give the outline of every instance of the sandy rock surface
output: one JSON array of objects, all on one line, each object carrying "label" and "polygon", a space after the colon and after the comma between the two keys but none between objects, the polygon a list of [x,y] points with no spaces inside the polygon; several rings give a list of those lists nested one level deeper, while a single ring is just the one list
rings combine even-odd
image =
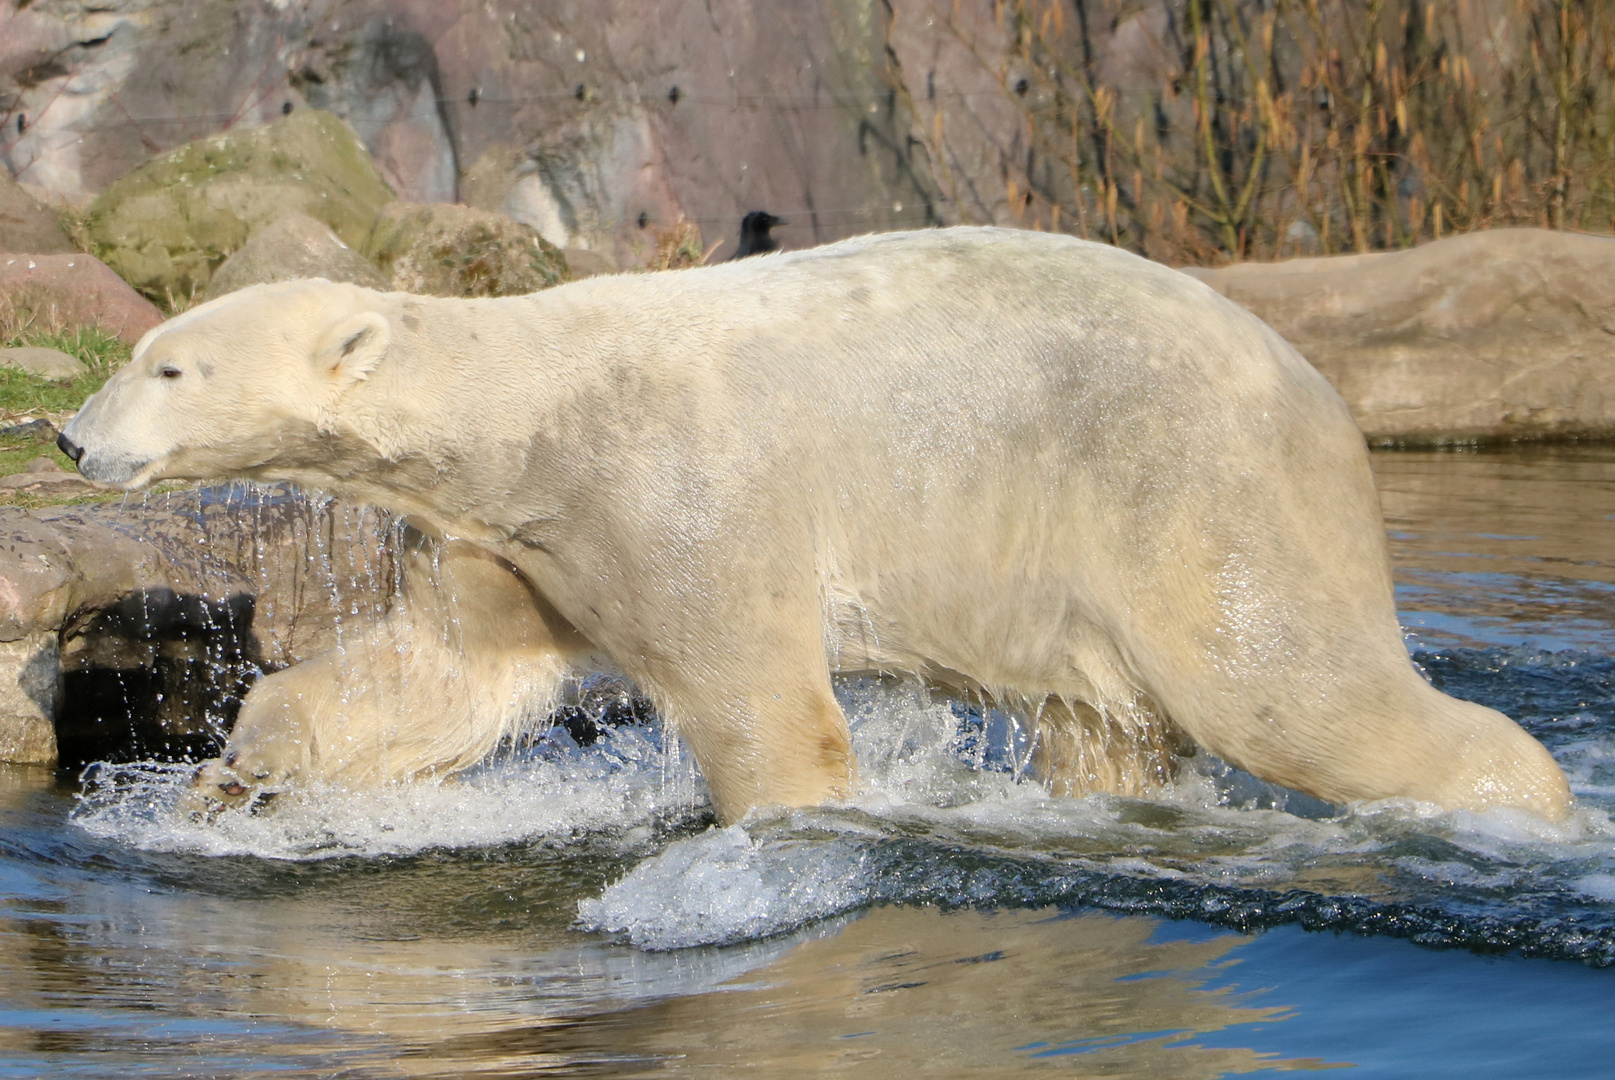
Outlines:
[{"label": "sandy rock surface", "polygon": [[1615,239],[1545,230],[1511,229],[1467,234],[1404,251],[1186,270],[1268,322],[1316,366],[1341,393],[1371,443],[1415,443],[1573,437],[1615,437]]}]

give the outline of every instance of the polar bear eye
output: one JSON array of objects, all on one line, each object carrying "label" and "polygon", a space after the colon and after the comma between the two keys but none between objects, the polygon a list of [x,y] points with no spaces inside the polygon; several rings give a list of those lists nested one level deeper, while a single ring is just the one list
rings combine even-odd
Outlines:
[{"label": "polar bear eye", "polygon": [[176,379],[181,377],[182,370],[172,365],[163,365],[158,372],[159,376],[165,379]]}]

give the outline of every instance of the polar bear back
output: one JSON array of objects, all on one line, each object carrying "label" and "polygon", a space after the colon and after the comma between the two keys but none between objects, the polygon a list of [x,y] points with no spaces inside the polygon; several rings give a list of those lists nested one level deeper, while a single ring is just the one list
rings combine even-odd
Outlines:
[{"label": "polar bear back", "polygon": [[[459,304],[425,321],[446,344],[410,353],[436,379],[462,365],[475,396],[432,391],[457,461],[494,463],[482,480],[472,466],[448,468],[465,516],[524,542],[543,543],[545,521],[592,519],[591,535],[612,535],[626,564],[671,543],[726,552],[726,580],[766,581],[793,561],[811,563],[824,604],[826,642],[835,667],[915,672],[1004,690],[1049,688],[1052,672],[1073,692],[1120,700],[1145,685],[1173,715],[1230,714],[1219,702],[1245,692],[1252,675],[1280,663],[1301,673],[1250,706],[1285,715],[1316,707],[1359,670],[1408,665],[1395,626],[1388,561],[1363,442],[1339,397],[1299,355],[1261,322],[1193,279],[1104,245],[1003,229],[874,236],[814,250],[671,274],[598,278],[524,298]],[[723,604],[687,581],[692,603]],[[408,311],[427,299],[376,298]],[[466,354],[467,335],[488,345],[485,355]],[[750,552],[766,552],[771,565],[744,566]],[[669,582],[649,577],[632,588],[668,589]],[[400,364],[388,378],[422,377]],[[387,401],[407,391],[377,384]],[[526,462],[512,483],[510,455]],[[1247,737],[1243,718],[1228,740]]]}]

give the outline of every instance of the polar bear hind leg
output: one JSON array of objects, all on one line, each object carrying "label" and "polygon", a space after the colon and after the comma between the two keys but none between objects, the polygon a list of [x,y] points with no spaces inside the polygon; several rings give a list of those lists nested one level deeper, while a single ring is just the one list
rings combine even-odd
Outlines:
[{"label": "polar bear hind leg", "polygon": [[1076,797],[1101,792],[1129,796],[1142,796],[1173,781],[1181,755],[1191,745],[1163,716],[1152,700],[1140,693],[1132,702],[1102,706],[1051,695],[1032,714],[1034,738],[1029,772],[1055,795]]}]

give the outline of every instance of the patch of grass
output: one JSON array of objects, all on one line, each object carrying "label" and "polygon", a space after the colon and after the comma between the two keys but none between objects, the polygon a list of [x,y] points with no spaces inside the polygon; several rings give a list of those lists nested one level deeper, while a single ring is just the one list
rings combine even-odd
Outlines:
[{"label": "patch of grass", "polygon": [[76,411],[131,355],[130,346],[98,327],[82,327],[77,329],[27,330],[0,339],[0,347],[6,348],[27,346],[53,348],[78,358],[88,369],[85,374],[67,382],[57,382],[12,368],[0,367],[0,412],[9,416],[57,414]]},{"label": "patch of grass", "polygon": [[[131,357],[131,347],[98,327],[62,328],[0,319],[0,347],[40,347],[56,349],[80,359],[87,372],[67,382],[57,382],[12,368],[0,367],[0,427],[12,426],[31,418],[47,418],[59,427]],[[67,472],[75,467],[51,440],[22,436],[0,436],[0,477],[20,472],[30,461],[45,455]],[[49,493],[49,489],[18,491],[0,489],[0,504],[31,508],[81,502],[99,502],[122,497],[118,492]]]}]

